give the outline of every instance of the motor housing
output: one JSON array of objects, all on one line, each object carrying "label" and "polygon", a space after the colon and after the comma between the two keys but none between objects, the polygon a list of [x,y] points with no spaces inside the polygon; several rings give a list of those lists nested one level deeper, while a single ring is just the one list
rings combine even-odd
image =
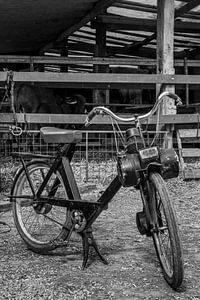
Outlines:
[{"label": "motor housing", "polygon": [[131,154],[127,153],[123,155],[118,157],[117,168],[118,174],[120,181],[124,187],[133,186],[137,186],[139,182],[140,176],[139,171],[141,168],[140,162],[138,154]]},{"label": "motor housing", "polygon": [[144,211],[139,211],[141,212],[137,212],[136,215],[136,224],[139,231],[141,235],[145,235],[145,233],[148,237],[150,235],[150,231],[147,224],[146,220],[146,216]]},{"label": "motor housing", "polygon": [[141,136],[138,128],[135,127],[127,129],[126,134],[127,149],[127,153],[134,154],[132,153],[137,153],[138,149],[140,149],[144,147],[144,142]]},{"label": "motor housing", "polygon": [[168,179],[178,177],[179,173],[179,161],[178,156],[174,149],[160,149],[160,162],[162,165],[162,174],[164,179]]}]

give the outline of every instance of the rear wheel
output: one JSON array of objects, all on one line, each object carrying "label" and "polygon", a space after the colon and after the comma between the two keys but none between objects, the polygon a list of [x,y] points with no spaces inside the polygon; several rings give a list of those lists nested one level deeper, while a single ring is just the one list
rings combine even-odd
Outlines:
[{"label": "rear wheel", "polygon": [[168,283],[172,288],[177,289],[181,285],[183,278],[183,259],[181,242],[175,214],[173,207],[171,204],[168,190],[164,181],[160,174],[156,173],[151,173],[149,177],[149,187],[150,193],[149,206],[153,227],[152,235],[157,255],[159,259],[163,272],[165,278]]},{"label": "rear wheel", "polygon": [[[12,194],[17,197],[21,196],[23,198],[16,198],[13,203],[13,216],[16,227],[20,235],[30,249],[35,252],[47,252],[56,248],[60,245],[61,241],[65,240],[69,232],[66,228],[66,225],[68,217],[68,211],[66,207],[62,207],[46,203],[42,204],[34,204],[34,196],[31,187],[24,170],[19,173],[14,185]],[[62,177],[58,170],[56,174],[52,174],[41,196],[47,196],[51,190],[52,196],[66,199],[67,197]],[[50,167],[47,163],[43,162],[29,164],[28,171],[34,191],[36,192],[43,181]]]}]

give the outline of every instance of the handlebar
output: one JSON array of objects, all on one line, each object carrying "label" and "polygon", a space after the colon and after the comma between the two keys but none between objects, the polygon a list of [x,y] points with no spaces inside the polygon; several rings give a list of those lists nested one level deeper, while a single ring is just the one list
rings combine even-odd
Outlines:
[{"label": "handlebar", "polygon": [[90,111],[85,120],[85,127],[89,126],[91,121],[95,115],[100,114],[106,114],[117,121],[126,122],[128,123],[135,122],[137,118],[137,120],[141,120],[146,119],[152,116],[157,110],[162,101],[164,100],[166,96],[171,98],[175,100],[175,103],[177,106],[182,104],[182,102],[179,96],[173,93],[167,91],[163,92],[158,96],[158,97],[152,109],[147,113],[143,115],[137,116],[139,117],[124,118],[120,117],[115,114],[109,109],[103,106],[99,106],[95,107]]}]

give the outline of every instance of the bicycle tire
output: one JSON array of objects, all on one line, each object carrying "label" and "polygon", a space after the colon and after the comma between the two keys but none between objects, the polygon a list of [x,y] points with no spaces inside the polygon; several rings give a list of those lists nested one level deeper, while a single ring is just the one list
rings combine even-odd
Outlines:
[{"label": "bicycle tire", "polygon": [[165,182],[160,173],[152,172],[149,177],[149,183],[150,195],[149,208],[151,217],[153,224],[153,228],[152,235],[154,244],[156,251],[163,273],[164,277],[167,282],[172,288],[176,290],[182,284],[183,276],[184,276],[183,261],[182,245],[174,209],[171,203],[169,193]]},{"label": "bicycle tire", "polygon": [[[66,207],[50,206],[43,206],[44,213],[38,210],[31,204],[30,195],[34,195],[28,182],[27,177],[23,168],[17,173],[12,190],[12,196],[23,196],[23,198],[16,198],[13,202],[13,216],[15,225],[19,234],[26,244],[29,249],[37,253],[46,253],[60,246],[59,241],[64,241],[66,238],[69,232],[63,225],[66,224],[68,216],[68,211]],[[35,191],[35,193],[43,180],[45,174],[46,174],[50,167],[48,163],[44,161],[38,161],[27,164],[27,168]],[[53,173],[49,180],[43,195],[48,192],[48,190],[56,177],[59,178],[59,186],[56,187],[56,194],[58,194],[60,199],[62,195],[66,200],[67,196],[62,177],[62,176],[58,170],[55,175]],[[26,206],[24,203],[26,195],[29,195],[26,201]],[[53,218],[54,222],[50,220],[49,217]]]}]

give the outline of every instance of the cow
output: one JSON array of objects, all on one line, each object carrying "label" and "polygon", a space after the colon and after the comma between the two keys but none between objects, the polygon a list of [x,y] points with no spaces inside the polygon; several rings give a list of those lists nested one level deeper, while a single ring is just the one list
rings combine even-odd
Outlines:
[{"label": "cow", "polygon": [[[111,110],[115,111],[116,112],[130,112],[128,108],[126,111],[127,104],[132,104],[132,109],[135,109],[135,107],[141,104],[153,104],[155,99],[155,91],[148,89],[144,87],[145,88],[138,88],[133,82],[132,88],[129,89],[125,88],[115,89],[111,89],[109,93],[110,105]],[[144,67],[128,67],[117,66],[115,67],[110,67],[109,72],[109,73],[116,74],[151,74],[152,70],[150,68]],[[96,99],[97,103],[102,105],[106,105],[106,94],[104,89],[101,89],[97,91],[96,95]],[[112,105],[112,103],[115,104],[121,104],[118,106]]]},{"label": "cow", "polygon": [[15,101],[17,110],[21,112],[28,113],[39,113],[70,114],[81,114],[85,112],[85,101],[86,103],[85,97],[79,94],[74,94],[67,97],[65,92],[60,93],[56,90],[52,89],[29,85],[22,85],[15,89]]},{"label": "cow", "polygon": [[[45,114],[83,114],[85,111],[85,97],[79,94],[73,94],[69,97],[64,90],[60,92],[55,89],[39,87],[34,85],[29,85],[25,84],[17,87],[14,92],[16,111],[24,113]],[[38,139],[38,133],[31,134],[31,140],[29,134],[27,132],[28,143],[28,150],[32,152],[33,150],[33,146],[32,141]],[[34,131],[39,131],[41,124],[31,124],[25,125],[28,132],[31,130]],[[54,126],[59,127],[71,129],[78,129],[78,125],[66,125],[51,124],[50,126]],[[42,126],[49,126],[48,124],[42,124]]]},{"label": "cow", "polygon": [[[134,106],[132,107],[142,104],[146,103],[150,104],[152,102],[152,98],[151,91],[147,89],[143,89],[136,87],[134,87],[134,82],[133,84],[133,88],[129,89],[123,88],[116,90],[111,90],[110,94],[111,102],[122,104],[124,104],[124,107],[126,107],[126,104],[131,104]],[[118,66],[114,67],[110,67],[110,73],[117,74],[150,74],[151,72],[152,71],[148,68],[144,67],[127,67]],[[122,109],[120,108],[116,108],[118,111]],[[125,109],[124,112],[126,111]]]}]

